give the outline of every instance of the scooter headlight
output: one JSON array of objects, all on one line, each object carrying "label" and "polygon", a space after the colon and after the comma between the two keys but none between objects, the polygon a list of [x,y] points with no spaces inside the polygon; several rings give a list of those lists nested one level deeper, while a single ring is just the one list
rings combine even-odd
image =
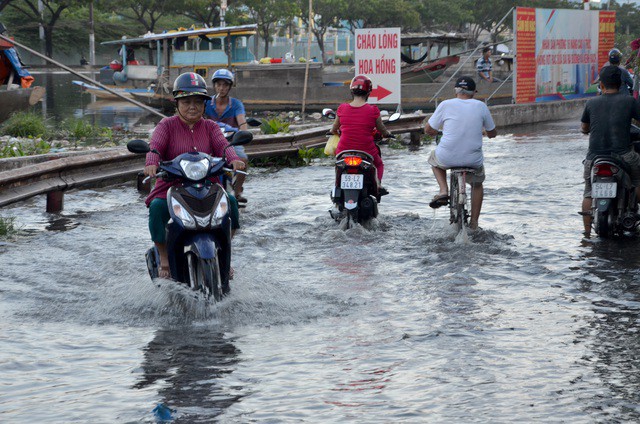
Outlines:
[{"label": "scooter headlight", "polygon": [[226,195],[223,195],[220,200],[213,215],[213,225],[219,225],[226,214],[228,213],[229,209],[228,199]]},{"label": "scooter headlight", "polygon": [[181,220],[185,228],[190,229],[196,229],[196,224],[194,218],[180,202],[176,198],[172,197],[171,200],[171,207],[173,212],[175,216]]},{"label": "scooter headlight", "polygon": [[196,162],[185,160],[180,161],[180,166],[188,179],[196,181],[201,180],[207,177],[210,166],[210,160],[206,158]]}]

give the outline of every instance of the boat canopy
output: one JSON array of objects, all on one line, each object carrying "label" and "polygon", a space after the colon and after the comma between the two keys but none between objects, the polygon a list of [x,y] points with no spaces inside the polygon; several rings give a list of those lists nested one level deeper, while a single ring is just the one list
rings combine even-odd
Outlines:
[{"label": "boat canopy", "polygon": [[117,40],[101,42],[104,45],[116,45],[139,46],[147,45],[152,41],[157,41],[187,37],[187,38],[208,37],[244,36],[242,35],[250,36],[256,34],[257,28],[257,24],[248,24],[246,25],[221,27],[166,31],[161,33],[149,33],[139,37],[133,38],[124,38]]},{"label": "boat canopy", "polygon": [[401,35],[401,46],[409,46],[427,43],[436,43],[447,44],[451,42],[463,42],[469,40],[470,38],[468,34],[460,33],[406,33]]}]

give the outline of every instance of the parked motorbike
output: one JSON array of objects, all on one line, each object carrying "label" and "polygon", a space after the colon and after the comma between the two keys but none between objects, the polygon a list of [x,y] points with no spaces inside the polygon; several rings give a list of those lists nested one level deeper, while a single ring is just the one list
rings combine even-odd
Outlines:
[{"label": "parked motorbike", "polygon": [[[597,156],[593,161],[591,172],[592,196],[592,208],[591,212],[593,219],[592,224],[595,232],[601,237],[607,237],[635,231],[640,223],[640,214],[638,214],[638,207],[635,188],[631,183],[630,177],[624,164],[613,156]],[[640,139],[640,130],[636,126],[632,132],[632,139],[636,140]],[[640,147],[636,141],[634,148],[638,151]]]},{"label": "parked motorbike", "polygon": [[[378,205],[383,194],[380,189],[380,185],[377,176],[377,170],[373,163],[373,157],[364,151],[354,150],[345,150],[336,156],[335,169],[335,184],[330,196],[334,206],[329,212],[332,218],[337,221],[341,221],[346,218],[347,229],[355,223],[362,224],[378,216]],[[335,119],[336,115],[332,109],[323,109],[323,115],[331,119]],[[400,112],[396,112],[390,116],[389,121],[394,121],[400,118]],[[374,132],[374,138],[377,142],[382,140],[381,134]]]},{"label": "parked motorbike", "polygon": [[[169,213],[171,218],[166,226],[167,236],[167,246],[171,275],[175,280],[203,293],[207,297],[218,301],[231,290],[229,286],[231,251],[231,224],[229,212],[229,197],[224,188],[224,181],[212,182],[213,176],[225,180],[227,172],[232,171],[226,165],[225,157],[219,158],[200,152],[189,152],[180,155],[173,160],[160,162],[158,176],[167,181],[177,181],[181,184],[170,187],[167,194],[167,202]],[[155,245],[146,252],[146,260],[149,273],[152,279],[158,278],[160,259]],[[132,140],[127,145],[128,150],[134,153],[145,154],[151,150],[148,143],[142,140]],[[253,138],[252,133],[245,131],[238,131],[233,137],[230,146],[248,144]]]}]

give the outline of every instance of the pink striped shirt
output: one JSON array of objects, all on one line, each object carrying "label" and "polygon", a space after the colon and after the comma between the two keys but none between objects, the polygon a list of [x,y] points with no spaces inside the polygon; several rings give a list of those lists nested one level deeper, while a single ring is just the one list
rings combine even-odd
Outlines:
[{"label": "pink striped shirt", "polygon": [[[156,127],[151,138],[150,147],[157,150],[163,160],[171,160],[183,153],[194,151],[203,152],[215,157],[222,157],[225,150],[227,163],[240,159],[232,148],[225,149],[229,144],[223,135],[218,125],[213,121],[206,119],[201,119],[191,128],[181,120],[179,116],[175,115],[161,120]],[[168,183],[159,178],[145,202],[148,207],[154,198],[165,198],[169,187],[178,183],[176,182]],[[149,152],[146,157],[146,166],[159,164],[160,160],[157,154]]]}]

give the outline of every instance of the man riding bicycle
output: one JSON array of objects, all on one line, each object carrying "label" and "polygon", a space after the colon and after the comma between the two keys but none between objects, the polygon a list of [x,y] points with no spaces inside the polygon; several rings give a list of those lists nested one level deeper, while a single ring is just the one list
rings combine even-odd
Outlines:
[{"label": "man riding bicycle", "polygon": [[439,192],[428,205],[434,209],[448,204],[449,198],[446,176],[446,170],[455,167],[467,167],[477,169],[474,173],[469,175],[467,182],[472,185],[471,202],[471,217],[469,225],[469,229],[476,229],[483,201],[483,182],[485,178],[482,147],[484,129],[489,138],[496,137],[497,131],[493,120],[486,104],[473,98],[476,92],[476,85],[474,80],[466,75],[458,79],[455,84],[456,98],[443,101],[438,106],[433,114],[429,119],[425,127],[424,132],[435,137],[440,129],[443,134],[437,147],[431,152],[428,162],[431,166],[439,187]]}]

